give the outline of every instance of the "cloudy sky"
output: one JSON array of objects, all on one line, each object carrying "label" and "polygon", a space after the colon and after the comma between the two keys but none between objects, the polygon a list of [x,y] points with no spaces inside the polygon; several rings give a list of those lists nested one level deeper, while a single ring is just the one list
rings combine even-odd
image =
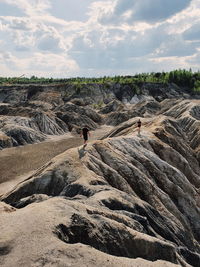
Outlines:
[{"label": "cloudy sky", "polygon": [[156,71],[166,71],[178,68],[191,68],[195,71],[200,69],[200,0],[0,0],[0,76],[18,76],[24,74],[28,77],[34,75],[41,77],[68,77],[85,76],[89,77],[109,75],[132,75],[136,73]]}]

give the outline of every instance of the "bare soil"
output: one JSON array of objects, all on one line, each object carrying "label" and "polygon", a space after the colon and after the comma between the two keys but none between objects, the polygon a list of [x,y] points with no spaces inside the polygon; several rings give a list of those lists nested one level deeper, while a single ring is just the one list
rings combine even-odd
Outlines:
[{"label": "bare soil", "polygon": [[[82,146],[83,142],[82,138],[78,135],[65,134],[67,135],[49,137],[47,141],[36,144],[32,144],[24,146],[8,148],[0,151],[0,194],[4,193],[6,190],[18,182],[20,182],[25,174],[28,174],[39,168],[56,156],[71,148]],[[89,142],[93,140],[98,139],[105,135],[112,128],[108,126],[104,126],[91,133],[91,137],[89,138]],[[15,183],[10,183],[15,179]]]}]

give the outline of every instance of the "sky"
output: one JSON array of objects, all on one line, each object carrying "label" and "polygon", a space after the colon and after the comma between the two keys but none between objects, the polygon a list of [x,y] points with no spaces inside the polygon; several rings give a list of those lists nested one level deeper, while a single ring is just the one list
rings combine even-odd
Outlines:
[{"label": "sky", "polygon": [[23,74],[27,77],[35,76],[60,78],[75,77],[93,77],[123,75],[132,75],[143,72],[151,72],[168,71],[181,68],[190,69],[196,71],[200,70],[200,0],[0,0],[0,76],[19,76]]}]

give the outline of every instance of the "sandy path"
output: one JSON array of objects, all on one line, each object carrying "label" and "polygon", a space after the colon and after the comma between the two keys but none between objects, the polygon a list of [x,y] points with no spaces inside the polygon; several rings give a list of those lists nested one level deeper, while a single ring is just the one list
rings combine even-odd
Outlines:
[{"label": "sandy path", "polygon": [[[79,146],[83,144],[83,140],[78,135],[74,136],[68,134],[61,136],[53,136],[48,140],[44,142],[36,144],[32,144],[24,146],[8,148],[0,151],[0,195],[4,193],[11,188],[15,184],[19,182],[25,178],[24,175],[31,173],[35,170],[39,168],[50,160],[57,155],[64,152],[68,149]],[[106,126],[102,126],[101,128],[91,133],[90,141],[98,139],[104,136],[108,132],[112,129],[112,127]]]}]

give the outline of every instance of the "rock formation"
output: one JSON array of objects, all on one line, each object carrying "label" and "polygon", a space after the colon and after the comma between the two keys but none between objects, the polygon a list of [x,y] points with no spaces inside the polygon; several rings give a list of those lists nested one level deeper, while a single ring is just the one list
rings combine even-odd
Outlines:
[{"label": "rock formation", "polygon": [[[45,140],[50,135],[59,135],[72,130],[79,132],[81,127],[86,125],[92,130],[96,129],[104,123],[115,126],[132,118],[138,116],[146,117],[156,113],[160,107],[159,102],[166,98],[183,97],[189,97],[176,86],[172,84],[167,85],[161,84],[156,84],[145,83],[140,85],[140,95],[136,95],[133,84],[122,84],[118,83],[112,84],[88,84],[78,85],[70,84],[46,85],[24,85],[0,86],[0,129],[7,138],[11,138],[9,142],[5,142],[0,138],[2,144],[0,148],[14,146],[23,145],[29,143],[36,143]],[[127,103],[135,104],[135,107],[127,108]],[[21,125],[27,127],[22,130]],[[18,115],[18,120],[14,119]]]},{"label": "rock formation", "polygon": [[[15,139],[8,127],[13,121],[25,130],[30,129],[45,136],[47,134],[63,134],[66,130],[65,126],[70,123],[75,127],[83,121],[95,129],[104,122],[115,126],[111,131],[103,136],[101,140],[94,141],[85,146],[70,149],[52,159],[21,182],[1,196],[0,209],[0,222],[1,226],[0,245],[0,264],[5,267],[12,266],[152,266],[200,266],[200,114],[200,100],[174,99],[159,101],[154,98],[145,97],[136,103],[126,104],[115,100],[100,109],[99,113],[82,104],[60,103],[56,106],[49,102],[45,109],[33,116],[31,110],[28,117],[15,117],[6,113],[1,119],[2,138],[1,145],[8,141],[5,136]],[[137,121],[139,117],[142,121],[141,135],[137,134]],[[34,136],[32,132],[25,136]],[[42,94],[40,89],[37,94]]]}]

